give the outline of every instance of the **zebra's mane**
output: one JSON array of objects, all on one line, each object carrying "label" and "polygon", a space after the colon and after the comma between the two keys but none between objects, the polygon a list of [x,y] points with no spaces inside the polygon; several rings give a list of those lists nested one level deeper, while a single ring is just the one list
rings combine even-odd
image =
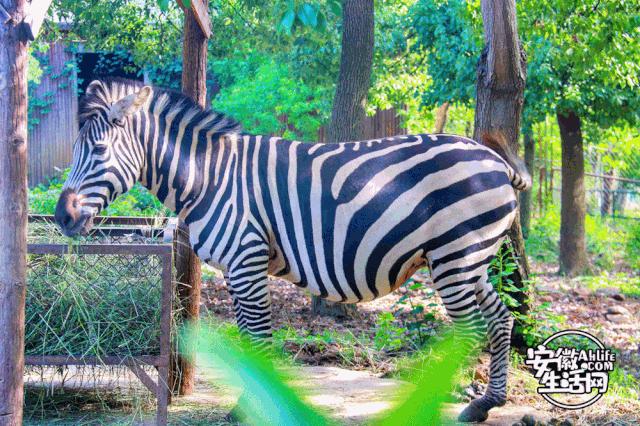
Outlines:
[{"label": "zebra's mane", "polygon": [[[89,86],[81,101],[79,111],[79,122],[80,128],[89,120],[98,114],[103,115],[105,120],[113,104],[124,97],[140,90],[145,84],[139,81],[121,78],[111,77],[93,81]],[[156,103],[161,103],[168,108],[182,111],[185,116],[189,115],[194,122],[201,122],[208,118],[207,123],[201,130],[217,129],[213,136],[222,134],[242,131],[241,124],[234,119],[216,111],[203,108],[187,96],[177,91],[155,86],[151,86],[153,90],[153,97]]]}]

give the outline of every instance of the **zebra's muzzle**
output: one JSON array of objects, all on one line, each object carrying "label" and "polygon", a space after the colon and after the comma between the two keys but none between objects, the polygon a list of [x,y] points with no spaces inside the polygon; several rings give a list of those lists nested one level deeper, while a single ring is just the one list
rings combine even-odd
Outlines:
[{"label": "zebra's muzzle", "polygon": [[56,207],[55,216],[55,220],[61,231],[65,235],[69,237],[75,236],[79,234],[85,235],[92,226],[93,218],[93,214],[82,207],[80,201],[80,197],[72,190],[67,187],[61,194]]}]

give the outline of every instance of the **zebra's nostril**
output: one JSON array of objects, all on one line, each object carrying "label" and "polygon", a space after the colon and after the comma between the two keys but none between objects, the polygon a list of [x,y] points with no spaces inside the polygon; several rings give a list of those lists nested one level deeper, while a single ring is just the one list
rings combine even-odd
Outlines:
[{"label": "zebra's nostril", "polygon": [[63,220],[62,223],[64,227],[68,227],[72,224],[73,220],[71,216],[70,215],[66,215]]}]

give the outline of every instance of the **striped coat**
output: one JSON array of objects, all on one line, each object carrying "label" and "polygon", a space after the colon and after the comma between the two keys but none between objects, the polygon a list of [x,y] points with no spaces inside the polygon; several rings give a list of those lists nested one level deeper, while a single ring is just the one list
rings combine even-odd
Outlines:
[{"label": "striped coat", "polygon": [[414,135],[339,144],[312,144],[241,133],[237,122],[211,111],[204,111],[181,95],[127,81],[92,82],[82,109],[82,129],[74,150],[74,162],[55,215],[63,231],[71,236],[88,228],[94,215],[139,180],[189,225],[192,246],[201,259],[223,270],[231,292],[239,326],[255,338],[268,340],[271,335],[271,313],[267,276],[279,276],[315,294],[333,301],[350,302],[368,301],[386,295],[403,284],[419,268],[429,266],[435,286],[455,324],[461,342],[470,342],[487,330],[492,350],[491,380],[486,396],[473,402],[462,415],[463,420],[485,419],[489,408],[504,403],[511,317],[487,280],[487,269],[516,215],[516,189],[527,189],[531,180],[500,138],[488,136],[484,144],[456,135]]}]

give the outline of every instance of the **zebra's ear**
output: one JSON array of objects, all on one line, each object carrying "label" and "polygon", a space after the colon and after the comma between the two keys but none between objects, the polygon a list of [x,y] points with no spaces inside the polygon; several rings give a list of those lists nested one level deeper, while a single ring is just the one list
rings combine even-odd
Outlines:
[{"label": "zebra's ear", "polygon": [[135,114],[145,103],[151,95],[153,89],[149,86],[144,86],[137,92],[124,97],[113,104],[112,105],[108,116],[109,122],[119,125],[123,124],[126,117]]}]

